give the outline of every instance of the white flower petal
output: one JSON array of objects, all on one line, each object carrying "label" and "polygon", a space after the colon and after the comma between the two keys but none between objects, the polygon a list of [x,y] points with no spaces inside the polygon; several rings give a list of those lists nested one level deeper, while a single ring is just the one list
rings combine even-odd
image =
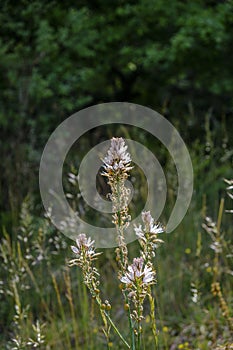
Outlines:
[{"label": "white flower petal", "polygon": [[79,249],[77,247],[73,246],[71,246],[72,251],[76,254],[79,254]]},{"label": "white flower petal", "polygon": [[130,284],[131,282],[128,278],[127,276],[124,276],[120,278],[120,280],[121,282],[126,284]]}]

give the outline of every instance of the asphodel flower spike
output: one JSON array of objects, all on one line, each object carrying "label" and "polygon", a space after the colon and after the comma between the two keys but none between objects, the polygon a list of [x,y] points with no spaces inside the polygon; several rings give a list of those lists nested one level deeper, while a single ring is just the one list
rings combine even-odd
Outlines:
[{"label": "asphodel flower spike", "polygon": [[128,288],[132,289],[132,286],[137,287],[139,284],[141,288],[150,284],[154,284],[155,282],[155,273],[152,269],[152,268],[147,265],[144,264],[144,260],[141,256],[140,258],[134,258],[133,260],[133,264],[128,266],[128,270],[120,279],[122,283],[126,284],[126,286],[131,286]]},{"label": "asphodel flower spike", "polygon": [[129,172],[132,168],[131,163],[131,159],[130,155],[127,151],[127,146],[122,138],[111,138],[111,145],[106,155],[103,159],[103,170],[102,175],[107,177],[111,190],[109,197],[112,203],[112,208],[114,213],[112,217],[113,218],[112,222],[115,224],[117,231],[117,242],[119,247],[116,251],[118,264],[120,269],[120,275],[126,269],[128,261],[128,252],[127,247],[125,243],[124,230],[129,224],[131,217],[128,213],[128,203],[130,192],[130,190],[125,186],[125,182],[129,175]]},{"label": "asphodel flower spike", "polygon": [[139,240],[142,250],[141,254],[146,261],[147,262],[151,261],[152,259],[155,255],[155,251],[159,244],[163,243],[163,240],[162,240],[158,238],[158,234],[162,233],[164,232],[164,228],[158,223],[156,223],[151,215],[150,211],[143,211],[141,217],[142,215],[142,220],[144,224],[143,228],[141,224],[138,226],[134,226],[135,233]]},{"label": "asphodel flower spike", "polygon": [[157,245],[163,241],[157,236],[164,231],[161,225],[155,222],[149,211],[142,212],[142,224],[135,226],[135,232],[141,247],[140,256],[133,259],[132,264],[129,264],[128,249],[125,240],[125,229],[129,225],[131,218],[128,212],[128,206],[130,191],[125,185],[127,179],[132,168],[131,163],[131,157],[127,150],[127,146],[122,138],[112,138],[110,147],[106,155],[103,159],[103,170],[102,175],[106,177],[111,190],[108,196],[112,203],[112,221],[115,225],[116,229],[116,239],[118,246],[116,249],[116,258],[118,269],[118,277],[120,282],[120,286],[124,299],[124,307],[128,314],[129,329],[130,337],[130,344],[128,344],[112,320],[109,313],[111,306],[107,299],[104,303],[101,298],[99,273],[94,265],[94,261],[100,253],[95,252],[94,241],[83,233],[78,235],[76,241],[76,246],[70,246],[76,258],[70,261],[70,266],[77,265],[81,267],[84,282],[90,291],[93,298],[98,304],[103,321],[104,327],[104,334],[109,345],[109,340],[110,328],[112,327],[128,349],[137,350],[142,350],[142,321],[144,318],[144,301],[147,296],[150,303],[150,312],[151,326],[156,345],[158,341],[155,316],[155,305],[152,290],[152,286],[156,284],[156,272],[152,259],[154,256]]},{"label": "asphodel flower spike", "polygon": [[131,164],[131,159],[130,155],[127,151],[127,146],[124,141],[123,138],[112,138],[111,141],[111,145],[107,153],[107,154],[103,160],[104,165],[103,163],[104,172],[101,174],[113,180],[114,180],[114,177],[119,176],[120,178],[124,178],[124,179],[128,177],[128,173],[132,168],[130,164]]},{"label": "asphodel flower spike", "polygon": [[98,278],[99,274],[97,270],[93,265],[93,260],[96,260],[101,253],[97,253],[95,250],[94,245],[95,242],[89,237],[87,238],[86,234],[82,233],[77,236],[76,242],[77,246],[71,246],[72,251],[77,257],[69,261],[69,266],[77,265],[82,268],[83,280],[84,282],[89,289],[93,297],[96,297],[98,294],[98,290],[99,282]]},{"label": "asphodel flower spike", "polygon": [[92,260],[96,259],[101,253],[97,253],[95,252],[94,243],[96,242],[89,237],[87,238],[86,234],[82,233],[80,234],[79,234],[76,240],[76,245],[78,246],[71,246],[73,253],[77,255],[76,261],[81,263],[85,260],[87,259]]},{"label": "asphodel flower spike", "polygon": [[100,284],[99,277],[100,275],[97,269],[93,264],[93,260],[96,260],[101,253],[96,253],[94,246],[95,241],[88,237],[83,232],[77,236],[76,242],[76,246],[71,246],[72,251],[77,257],[69,261],[69,266],[78,265],[82,271],[83,281],[89,290],[93,298],[96,302],[99,308],[100,312],[103,322],[103,331],[106,337],[107,343],[109,343],[109,337],[111,326],[113,328],[127,348],[129,349],[130,347],[126,340],[125,340],[112,320],[109,313],[111,309],[111,306],[108,300],[102,301],[100,294]]}]

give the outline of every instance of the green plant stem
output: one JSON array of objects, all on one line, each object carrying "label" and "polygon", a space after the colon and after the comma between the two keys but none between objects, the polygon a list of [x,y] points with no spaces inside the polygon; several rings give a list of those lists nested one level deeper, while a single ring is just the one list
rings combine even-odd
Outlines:
[{"label": "green plant stem", "polygon": [[218,214],[217,225],[217,230],[220,235],[220,230],[222,218],[224,207],[224,198],[222,198],[220,202],[219,210]]},{"label": "green plant stem", "polygon": [[[121,194],[120,190],[119,181],[117,181],[117,194],[118,204],[117,202],[118,209],[117,213],[118,221],[118,225],[116,225],[116,228],[118,237],[122,237],[124,241],[124,229],[122,223],[121,213],[120,206],[121,202],[120,200]],[[134,350],[135,350],[135,337],[133,323],[132,321],[130,307],[129,308],[127,312],[129,325],[130,333],[131,345],[131,349]],[[121,267],[124,268],[126,264],[125,265],[126,262],[124,260],[124,253],[121,248],[120,256],[121,258]],[[125,302],[128,306],[129,304],[129,302],[128,297],[126,292],[122,292],[125,300]]]},{"label": "green plant stem", "polygon": [[[124,242],[124,224],[122,219],[121,204],[121,198],[120,181],[118,178],[116,181],[116,188],[115,190],[113,186],[112,188],[112,192],[117,191],[115,192],[117,200],[116,206],[117,210],[117,221],[116,225],[117,237],[121,239],[122,242]],[[122,244],[124,244],[124,248],[123,249],[121,244],[120,247],[120,273],[122,274],[125,268],[126,269],[127,268],[128,256],[127,257],[128,253],[125,243]],[[128,312],[127,310],[130,333],[131,347],[129,347],[130,349],[135,350],[135,340],[134,329],[132,321],[130,308],[129,306]],[[128,297],[126,292],[122,291],[126,305],[129,305]],[[125,247],[125,251],[124,253],[124,249]]]},{"label": "green plant stem", "polygon": [[[128,319],[130,330],[131,342],[131,346],[132,350],[135,350],[135,337],[133,324],[131,316],[130,305],[127,313],[128,315]],[[128,297],[126,293],[124,291],[123,293],[125,300],[126,304],[129,305]]]},{"label": "green plant stem", "polygon": [[109,322],[115,331],[116,333],[120,338],[127,348],[130,349],[130,345],[127,342],[123,337],[116,326],[115,325],[114,323],[106,311],[104,311],[104,313]]},{"label": "green plant stem", "polygon": [[154,297],[152,295],[151,287],[150,285],[148,290],[149,294],[150,310],[151,327],[155,342],[155,350],[159,349],[158,348],[158,342],[157,331],[155,315],[155,306]]},{"label": "green plant stem", "polygon": [[109,322],[110,324],[113,328],[116,333],[122,341],[127,348],[130,349],[130,346],[121,334],[120,332],[114,323],[109,315],[106,311],[101,309],[101,302],[100,298],[96,298],[96,301],[100,309],[100,312],[103,319],[103,314]]},{"label": "green plant stem", "polygon": [[141,331],[140,327],[141,321],[141,315],[140,302],[140,298],[138,290],[138,285],[137,288],[137,293],[138,303],[137,312],[138,316],[137,325],[137,350],[140,350],[141,348]]},{"label": "green plant stem", "polygon": [[[151,285],[148,288],[148,294],[150,306],[150,317],[151,327],[155,343],[155,350],[159,349],[158,348],[158,342],[157,331],[155,315],[155,303],[154,298],[152,295]],[[145,262],[146,265],[148,262],[152,262],[149,259],[149,253],[148,248],[149,250],[148,244],[148,240],[146,240],[146,245],[144,246],[139,242],[141,247],[144,252],[146,257]]]},{"label": "green plant stem", "polygon": [[138,321],[138,325],[137,329],[138,327],[137,332],[137,350],[140,350],[141,348],[141,336],[140,325],[140,321]]}]

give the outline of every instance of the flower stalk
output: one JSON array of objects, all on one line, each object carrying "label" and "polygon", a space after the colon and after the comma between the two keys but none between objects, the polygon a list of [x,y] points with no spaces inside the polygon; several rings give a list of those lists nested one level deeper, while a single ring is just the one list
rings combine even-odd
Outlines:
[{"label": "flower stalk", "polygon": [[[83,277],[83,281],[89,290],[93,298],[96,302],[99,308],[103,323],[104,326],[103,331],[105,335],[108,345],[110,332],[111,326],[127,348],[131,348],[127,342],[122,335],[112,320],[109,314],[111,307],[110,303],[106,299],[105,303],[101,300],[99,287],[100,283],[98,278],[99,274],[98,270],[93,266],[93,261],[96,260],[101,253],[96,253],[94,246],[94,240],[91,240],[91,237],[87,238],[83,233],[77,236],[76,242],[76,246],[71,246],[72,252],[78,256],[74,259],[70,260],[69,265],[70,267],[76,265],[77,265],[81,268]],[[108,325],[109,322],[110,328]]]},{"label": "flower stalk", "polygon": [[[109,196],[112,202],[113,217],[112,221],[116,227],[118,248],[116,248],[116,259],[119,270],[118,276],[120,280],[127,268],[128,264],[128,250],[125,241],[124,229],[128,226],[131,219],[130,215],[128,213],[128,201],[130,193],[130,190],[126,188],[125,183],[126,180],[129,176],[129,172],[132,168],[131,163],[131,157],[127,151],[127,147],[124,140],[121,138],[113,138],[111,141],[111,146],[108,151],[106,156],[103,160],[103,164],[104,172],[101,174],[107,178],[111,189],[111,193]],[[125,303],[127,306],[128,319],[131,338],[131,346],[132,350],[135,350],[135,337],[133,321],[131,315],[131,310],[127,293],[127,291],[121,288]]]},{"label": "flower stalk", "polygon": [[[160,238],[159,240],[158,235],[164,232],[164,228],[158,223],[155,223],[151,215],[150,211],[142,212],[142,219],[144,226],[142,229],[142,225],[135,226],[135,233],[138,238],[141,249],[141,254],[144,258],[145,262],[148,266],[152,267],[153,265],[152,261],[155,256],[155,251],[160,244],[164,242]],[[155,343],[155,349],[159,348],[158,347],[158,342],[157,329],[155,315],[155,302],[151,288],[151,284],[148,287],[148,297],[150,305],[150,318],[151,328],[153,335]],[[153,273],[156,273],[155,269]]]},{"label": "flower stalk", "polygon": [[128,204],[130,196],[130,190],[126,187],[125,182],[129,176],[129,172],[132,168],[130,155],[127,151],[127,147],[123,138],[112,138],[110,147],[103,161],[103,170],[102,175],[107,177],[107,181],[112,191],[108,195],[112,203],[112,221],[116,228],[118,246],[115,251],[121,290],[124,298],[124,307],[128,316],[130,335],[130,346],[112,320],[109,313],[111,306],[108,301],[103,302],[100,296],[100,290],[99,273],[94,265],[94,261],[98,258],[101,253],[96,252],[94,246],[94,242],[91,238],[87,238],[85,234],[80,234],[76,240],[76,246],[70,247],[77,257],[69,262],[70,266],[77,265],[81,268],[84,282],[98,306],[104,325],[103,329],[107,342],[108,350],[110,347],[110,329],[113,328],[115,332],[127,348],[133,350],[142,350],[142,322],[144,318],[144,301],[148,297],[150,305],[150,311],[151,327],[155,342],[155,348],[158,348],[157,330],[155,316],[155,303],[151,287],[152,285],[156,284],[156,271],[153,265],[153,260],[156,248],[163,242],[157,235],[165,231],[159,224],[155,223],[149,211],[142,212],[142,219],[143,225],[135,226],[134,230],[138,239],[141,250],[139,257],[133,259],[131,265],[129,262],[128,249],[125,240],[125,230],[130,223],[131,217],[129,214]]}]

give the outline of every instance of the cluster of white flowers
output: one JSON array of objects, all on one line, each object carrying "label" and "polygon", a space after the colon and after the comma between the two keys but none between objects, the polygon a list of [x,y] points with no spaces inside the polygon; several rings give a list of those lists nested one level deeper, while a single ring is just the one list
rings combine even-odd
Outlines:
[{"label": "cluster of white flowers", "polygon": [[91,256],[95,254],[94,245],[95,240],[91,240],[91,239],[89,236],[87,239],[86,234],[82,233],[83,234],[79,234],[76,240],[76,242],[77,246],[71,246],[71,248],[74,253],[78,255],[81,255],[83,251],[86,252],[87,255]]},{"label": "cluster of white flowers", "polygon": [[[146,297],[149,297],[151,311],[150,314],[153,332],[156,339],[156,332],[154,310],[154,299],[152,293],[151,286],[156,283],[156,271],[153,265],[152,259],[155,254],[155,250],[160,242],[164,242],[156,236],[164,231],[163,227],[159,224],[155,222],[149,210],[142,212],[142,220],[143,224],[135,227],[134,229],[141,248],[140,257],[134,258],[132,264],[128,264],[128,251],[124,235],[124,230],[128,225],[131,219],[128,213],[128,200],[130,192],[124,184],[129,175],[129,172],[132,168],[130,155],[127,151],[127,146],[122,138],[112,138],[110,147],[103,161],[103,167],[104,171],[102,175],[107,177],[111,190],[109,197],[112,201],[113,215],[113,222],[116,226],[118,247],[116,249],[116,259],[119,270],[118,275],[121,282],[121,287],[125,301],[125,307],[128,312],[130,327],[133,332],[131,335],[131,342],[134,350],[135,341],[134,338],[135,334],[138,338],[137,344],[140,344],[140,340],[142,329],[141,322],[144,317],[143,312],[143,304]],[[105,325],[107,326],[106,318],[110,319],[108,314],[102,313],[111,308],[108,302],[103,303],[99,296],[100,291],[98,287],[100,284],[98,271],[93,265],[93,260],[95,260],[100,253],[95,253],[94,241],[83,233],[76,238],[76,246],[71,247],[72,251],[77,255],[76,259],[70,261],[70,266],[75,265],[79,265],[82,269],[84,281],[96,301],[100,307],[100,311]],[[123,340],[126,345],[128,344]]]},{"label": "cluster of white flowers", "polygon": [[98,287],[100,283],[99,280],[99,273],[95,266],[93,266],[93,260],[96,260],[101,253],[96,253],[94,246],[95,241],[89,237],[87,238],[86,234],[82,233],[77,236],[76,242],[76,246],[71,246],[72,251],[77,257],[69,261],[69,266],[77,265],[81,268],[83,276],[83,280],[84,284],[88,287],[90,291],[92,296],[99,299],[99,291]]},{"label": "cluster of white flowers", "polygon": [[134,258],[133,260],[133,264],[128,266],[128,271],[120,278],[121,282],[127,284],[125,285],[130,285],[136,283],[136,284],[140,283],[149,284],[155,283],[155,273],[150,266],[144,264],[144,260],[141,256],[140,258]]},{"label": "cluster of white flowers", "polygon": [[135,330],[135,334],[140,334],[141,330],[140,324],[143,318],[144,318],[143,313],[143,306],[144,300],[148,294],[149,297],[151,292],[150,290],[150,286],[156,283],[156,273],[153,267],[150,263],[146,263],[142,256],[138,258],[134,258],[132,264],[128,266],[127,270],[125,272],[121,277],[120,280],[124,285],[123,289],[127,294],[131,306],[130,317],[136,321],[138,326]]},{"label": "cluster of white flowers", "polygon": [[103,160],[103,166],[105,170],[106,171],[102,174],[109,177],[110,176],[114,173],[116,173],[121,172],[126,173],[133,168],[130,166],[131,160],[130,154],[127,152],[127,148],[128,148],[123,139],[124,138],[112,138],[111,141],[111,146],[108,151],[107,154]]},{"label": "cluster of white flowers", "polygon": [[[103,166],[104,172],[101,173],[108,178],[108,183],[111,188],[111,194],[109,194],[109,197],[112,202],[113,216],[113,222],[116,226],[118,230],[120,229],[122,233],[122,229],[128,226],[131,219],[130,215],[128,213],[128,201],[130,194],[130,190],[125,186],[125,182],[129,175],[129,172],[132,168],[131,163],[131,159],[130,155],[127,151],[127,146],[122,138],[111,138],[111,145],[103,161]],[[122,237],[118,241],[119,246],[121,245],[126,252],[126,247],[124,242],[124,238],[122,234],[117,234]],[[121,243],[123,242],[123,246]]]},{"label": "cluster of white flowers", "polygon": [[147,233],[152,235],[156,235],[164,232],[164,230],[160,224],[154,223],[154,219],[152,217],[149,210],[144,212],[142,212],[142,220],[144,224],[145,225],[143,229],[141,223],[137,228],[136,224],[134,229],[136,234],[138,238],[145,240],[146,238],[145,236]]},{"label": "cluster of white flowers", "polygon": [[94,260],[98,257],[97,256],[101,254],[102,253],[96,253],[94,246],[95,241],[93,239],[92,241],[90,237],[87,238],[86,234],[83,233],[79,234],[76,240],[76,245],[78,246],[71,246],[73,253],[77,255],[77,259],[72,260],[71,262],[77,262],[75,263],[81,266],[89,261]]},{"label": "cluster of white flowers", "polygon": [[151,262],[153,257],[155,256],[155,251],[158,246],[164,241],[158,238],[158,234],[163,233],[164,229],[160,224],[156,223],[151,215],[150,211],[145,211],[143,212],[142,213],[142,220],[144,224],[143,228],[141,224],[139,225],[134,227],[135,233],[139,240],[140,245],[142,249],[141,252],[142,257],[144,258],[146,262]]}]

